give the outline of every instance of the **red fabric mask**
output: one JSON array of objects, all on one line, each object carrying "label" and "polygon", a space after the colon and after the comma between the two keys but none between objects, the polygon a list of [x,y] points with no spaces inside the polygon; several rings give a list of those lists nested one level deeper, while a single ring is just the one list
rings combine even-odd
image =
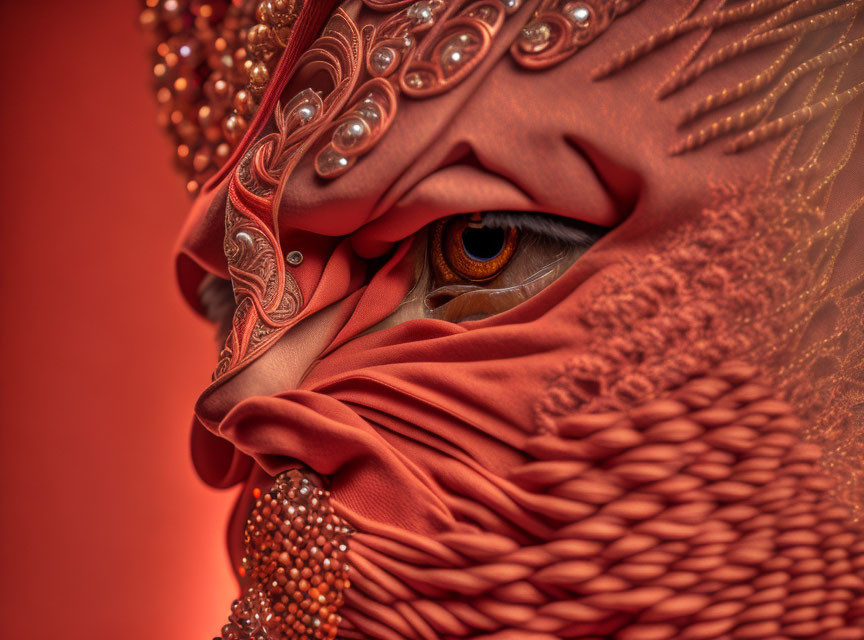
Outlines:
[{"label": "red fabric mask", "polygon": [[[192,298],[205,271],[233,281],[239,309],[215,381],[198,402],[193,437],[195,464],[206,481],[218,487],[246,482],[230,532],[237,565],[253,487],[265,488],[283,470],[303,466],[324,479],[335,510],[356,532],[350,542],[351,583],[341,609],[340,637],[649,638],[864,638],[864,538],[853,516],[862,509],[861,430],[861,253],[849,246],[862,233],[860,174],[864,152],[856,142],[862,113],[860,53],[840,48],[862,36],[861,4],[758,2],[736,14],[717,3],[595,3],[593,18],[609,17],[591,40],[540,63],[523,49],[508,53],[526,23],[553,22],[566,3],[530,2],[502,19],[470,70],[426,100],[379,93],[386,130],[335,179],[321,178],[321,155],[367,79],[366,60],[388,16],[348,1],[310,50],[290,45],[232,170],[207,185],[183,234],[178,270],[183,290]],[[562,276],[519,306],[482,320],[456,323],[420,318],[368,333],[395,310],[414,284],[417,233],[446,216],[493,210],[539,212],[613,228]],[[440,29],[416,36],[444,40],[479,27],[445,12]],[[749,122],[748,109],[791,78],[774,114]],[[323,8],[307,3],[297,27],[304,34]],[[290,103],[304,88],[322,85],[325,97]],[[799,81],[793,70],[804,63],[825,70]],[[681,130],[681,115],[696,108],[706,111]],[[317,119],[304,123],[295,109],[312,105]],[[290,251],[302,252],[302,265],[283,262]],[[690,11],[698,29],[685,29]],[[771,47],[752,43],[773,36]]]}]

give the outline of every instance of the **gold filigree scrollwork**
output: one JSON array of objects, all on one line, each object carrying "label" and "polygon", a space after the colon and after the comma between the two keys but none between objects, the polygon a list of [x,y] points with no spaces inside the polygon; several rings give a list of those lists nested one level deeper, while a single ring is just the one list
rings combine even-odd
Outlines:
[{"label": "gold filigree scrollwork", "polygon": [[511,55],[521,66],[531,69],[542,69],[559,63],[591,42],[608,28],[617,16],[628,11],[642,0],[543,0],[535,11],[530,22],[524,27],[520,36],[511,46]]},{"label": "gold filigree scrollwork", "polygon": [[350,106],[330,129],[331,141],[316,155],[315,168],[319,176],[332,179],[345,173],[384,136],[395,115],[399,93],[415,98],[431,97],[448,90],[466,78],[486,56],[506,17],[521,7],[521,0],[482,0],[468,3],[433,0],[413,2],[385,2],[366,0],[366,5],[379,11],[397,10],[375,29],[366,55],[365,72],[373,78],[356,91],[349,102]]},{"label": "gold filigree scrollwork", "polygon": [[311,71],[322,70],[329,74],[333,89],[324,97],[310,89],[302,90],[285,106],[277,106],[273,117],[277,130],[262,137],[245,155],[232,176],[226,208],[226,229],[224,248],[237,306],[231,328],[214,375],[214,380],[236,370],[255,358],[279,338],[287,327],[297,320],[302,304],[301,290],[287,269],[278,233],[278,206],[283,186],[297,164],[341,110],[355,87],[363,59],[363,37],[352,20],[340,9],[331,19],[315,46],[302,56],[299,63]]},{"label": "gold filigree scrollwork", "polygon": [[368,53],[366,67],[369,74],[374,77],[390,77],[401,68],[403,63],[410,55],[416,47],[418,40],[423,33],[431,29],[447,6],[443,0],[433,0],[418,7],[416,3],[407,9],[398,12],[383,21],[376,31],[374,39]]},{"label": "gold filigree scrollwork", "polygon": [[214,374],[214,379],[219,378],[268,347],[278,336],[278,331],[295,317],[302,303],[302,295],[296,282],[286,269],[277,240],[264,224],[249,211],[238,208],[231,197],[227,206],[224,248],[237,305],[231,327]]},{"label": "gold filigree scrollwork", "polygon": [[498,32],[505,18],[506,8],[500,0],[482,0],[473,3],[456,13],[456,6],[450,7],[441,20],[412,53],[400,73],[399,82],[401,91],[410,97],[419,98],[433,96],[448,90],[460,82],[471,73],[487,54],[493,38]]},{"label": "gold filigree scrollwork", "polygon": [[315,157],[315,168],[318,175],[327,178],[334,178],[344,173],[354,165],[358,157],[369,151],[387,131],[396,111],[397,94],[392,84],[383,78],[374,78],[364,84],[355,94],[355,98],[346,113],[335,122],[331,141]]}]

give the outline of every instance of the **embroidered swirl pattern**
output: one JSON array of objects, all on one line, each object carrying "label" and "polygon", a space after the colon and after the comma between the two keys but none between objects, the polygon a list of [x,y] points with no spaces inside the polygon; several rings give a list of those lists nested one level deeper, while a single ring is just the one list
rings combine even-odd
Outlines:
[{"label": "embroidered swirl pattern", "polygon": [[520,36],[511,47],[511,55],[521,65],[530,69],[542,69],[562,62],[595,39],[608,28],[616,17],[628,11],[642,0],[588,0],[577,2],[570,0],[543,0],[535,11],[531,21],[524,27]]},{"label": "embroidered swirl pattern", "polygon": [[276,130],[261,137],[246,153],[231,177],[226,215],[225,251],[238,308],[214,375],[214,381],[238,370],[272,345],[297,319],[303,303],[299,288],[286,268],[278,235],[278,207],[282,189],[299,161],[322,136],[330,136],[313,161],[318,176],[333,179],[345,173],[384,136],[396,113],[399,93],[416,98],[438,95],[459,83],[482,61],[506,17],[520,7],[520,1],[485,0],[470,2],[368,2],[372,9],[395,12],[377,27],[367,26],[361,32],[346,12],[338,9],[314,44],[298,61],[298,69],[309,71],[323,70],[329,76],[331,88],[325,95],[311,89],[302,90],[285,106],[277,105],[273,118]]},{"label": "embroidered swirl pattern", "polygon": [[237,304],[234,320],[214,375],[214,381],[235,371],[271,346],[297,318],[302,305],[299,287],[287,269],[278,233],[278,213],[273,203],[278,200],[280,186],[309,148],[343,106],[357,78],[361,63],[362,39],[370,33],[362,34],[342,10],[335,13],[314,46],[301,57],[300,64],[312,66],[328,73],[333,88],[325,98],[310,89],[301,91],[285,106],[277,105],[274,115],[275,131],[263,136],[249,149],[231,177],[226,212],[225,252]]}]

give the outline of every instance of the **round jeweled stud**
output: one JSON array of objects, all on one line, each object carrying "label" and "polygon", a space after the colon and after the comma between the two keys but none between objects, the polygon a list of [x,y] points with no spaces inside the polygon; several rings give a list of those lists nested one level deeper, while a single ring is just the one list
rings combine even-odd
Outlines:
[{"label": "round jeweled stud", "polygon": [[336,151],[332,145],[327,145],[318,155],[315,160],[316,173],[322,177],[327,178],[334,178],[340,175],[349,168],[349,159]]},{"label": "round jeweled stud", "polygon": [[477,40],[466,32],[452,37],[444,44],[441,51],[440,58],[442,69],[446,75],[450,75],[475,56],[476,48]]},{"label": "round jeweled stud", "polygon": [[527,24],[521,31],[519,42],[519,47],[524,51],[528,53],[535,53],[543,50],[548,46],[552,38],[552,30],[549,24],[545,22],[540,21]]},{"label": "round jeweled stud", "polygon": [[373,51],[370,55],[369,63],[372,71],[375,75],[384,75],[392,70],[396,57],[396,53],[392,48],[384,46],[385,47],[379,47]]},{"label": "round jeweled stud", "polygon": [[425,87],[425,82],[422,75],[418,72],[413,72],[406,74],[404,81],[407,86],[412,89],[421,89]]},{"label": "round jeweled stud", "polygon": [[304,257],[301,251],[295,250],[291,250],[286,256],[286,261],[289,265],[294,266],[299,266],[303,261]]},{"label": "round jeweled stud", "polygon": [[567,4],[564,9],[565,16],[573,23],[580,27],[586,27],[590,24],[592,16],[592,10],[587,4],[580,2],[573,2]]},{"label": "round jeweled stud", "polygon": [[431,22],[434,18],[434,14],[431,3],[425,0],[421,0],[411,5],[407,10],[406,15],[411,21],[418,25]]},{"label": "round jeweled stud", "polygon": [[370,132],[369,124],[362,118],[358,116],[352,116],[347,119],[335,129],[333,136],[333,145],[337,152],[346,152],[365,141]]}]

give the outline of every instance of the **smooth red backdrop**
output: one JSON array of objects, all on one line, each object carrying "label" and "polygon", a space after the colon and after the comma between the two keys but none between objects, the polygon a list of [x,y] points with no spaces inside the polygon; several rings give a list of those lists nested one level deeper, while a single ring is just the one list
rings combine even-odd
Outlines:
[{"label": "smooth red backdrop", "polygon": [[224,547],[224,524],[233,494],[210,491],[195,478],[187,451],[190,409],[198,390],[206,384],[216,353],[209,328],[183,307],[172,277],[172,245],[188,205],[181,178],[171,168],[171,146],[154,122],[156,110],[150,87],[149,43],[137,25],[137,5],[133,0],[0,2],[0,301],[0,586],[0,638],[188,640],[213,638],[224,620],[234,591]]}]

